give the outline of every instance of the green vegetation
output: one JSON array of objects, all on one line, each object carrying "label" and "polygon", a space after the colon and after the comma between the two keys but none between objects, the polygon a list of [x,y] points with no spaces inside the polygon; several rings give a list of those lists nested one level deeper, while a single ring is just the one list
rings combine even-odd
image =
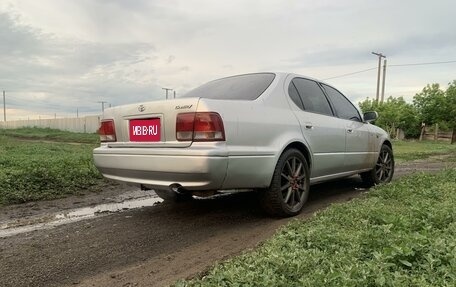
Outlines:
[{"label": "green vegetation", "polygon": [[456,80],[449,84],[449,87],[444,92],[438,84],[427,85],[423,90],[414,97],[413,103],[419,114],[420,119],[427,124],[438,124],[443,129],[456,128]]},{"label": "green vegetation", "polygon": [[[101,185],[106,184],[92,163],[92,151],[96,146],[96,135],[78,134],[46,129],[19,129],[17,130],[0,130],[0,204],[20,203],[29,201],[58,198],[70,194],[80,194],[89,190],[96,191]],[[74,144],[59,142],[47,142],[51,140],[75,142],[81,144]],[[42,139],[46,142],[25,140],[25,138],[32,139]],[[84,144],[89,141],[93,144]]]},{"label": "green vegetation", "polygon": [[391,137],[395,137],[397,127],[403,130],[407,138],[415,138],[419,137],[421,123],[415,107],[407,102],[401,97],[397,98],[389,97],[384,103],[380,104],[373,100],[368,99],[358,104],[363,112],[370,111],[378,111],[379,117],[375,122],[376,125],[384,129],[389,133]]},{"label": "green vegetation", "polygon": [[25,128],[13,129],[0,129],[0,136],[2,135],[22,139],[32,140],[51,141],[63,142],[82,143],[86,143],[95,144],[99,143],[99,137],[97,134],[81,133],[76,133],[59,130],[55,129],[45,128],[37,128],[23,127]]},{"label": "green vegetation", "polygon": [[435,155],[456,155],[456,145],[452,145],[448,142],[434,141],[393,141],[393,149],[395,157],[396,163],[401,163],[401,162],[419,159],[425,159]]},{"label": "green vegetation", "polygon": [[175,286],[456,286],[456,191],[456,170],[452,169],[435,175],[425,174],[416,174],[387,185],[374,188],[364,199],[356,199],[348,203],[333,205],[307,221],[295,220],[282,229],[271,239],[255,250],[217,265],[201,279],[177,282]]},{"label": "green vegetation", "polygon": [[397,128],[403,129],[407,138],[417,138],[420,134],[422,121],[428,126],[431,126],[435,124],[439,125],[440,130],[446,131],[453,130],[454,135],[452,141],[456,141],[456,80],[450,83],[446,90],[442,90],[438,84],[427,85],[421,92],[416,94],[413,99],[413,104],[407,103],[402,97],[396,98],[390,97],[382,104],[368,98],[364,101],[358,104],[363,112],[370,111],[378,111],[379,117],[375,124],[388,131],[393,138]]},{"label": "green vegetation", "polygon": [[[18,129],[0,129],[0,204],[20,203],[29,201],[56,198],[71,194],[79,194],[88,191],[96,191],[106,183],[93,165],[92,158],[92,151],[98,144],[98,136],[94,134],[73,133],[58,130],[37,128],[22,128]],[[400,162],[417,159],[423,159],[433,155],[450,154],[456,155],[456,146],[447,143],[426,141],[421,142],[405,141],[395,141],[393,145],[396,161]]]}]

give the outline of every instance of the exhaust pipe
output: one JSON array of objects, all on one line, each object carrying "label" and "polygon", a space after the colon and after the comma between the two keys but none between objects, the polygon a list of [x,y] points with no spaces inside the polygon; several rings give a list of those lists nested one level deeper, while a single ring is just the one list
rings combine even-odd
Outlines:
[{"label": "exhaust pipe", "polygon": [[152,190],[152,189],[142,184],[140,184],[140,190],[144,191],[148,191]]},{"label": "exhaust pipe", "polygon": [[157,189],[150,187],[151,186],[141,184],[141,190],[147,191],[151,191],[152,190],[160,197],[164,199],[172,200],[177,201],[182,200],[178,198],[184,198],[191,197],[192,193],[189,191],[183,188],[180,184],[176,183],[174,183],[170,185],[169,184],[168,189],[165,187],[161,189]]},{"label": "exhaust pipe", "polygon": [[180,184],[176,183],[172,184],[169,187],[172,192],[179,194],[188,194],[188,191],[183,188]]}]

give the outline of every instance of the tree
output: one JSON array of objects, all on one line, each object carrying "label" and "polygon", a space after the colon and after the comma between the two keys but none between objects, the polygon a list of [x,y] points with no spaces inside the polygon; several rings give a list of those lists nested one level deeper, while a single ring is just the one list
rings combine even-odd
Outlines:
[{"label": "tree", "polygon": [[413,100],[413,102],[419,113],[420,120],[425,123],[429,125],[437,124],[443,121],[442,119],[445,102],[445,91],[441,90],[439,84],[428,84],[421,92],[416,94]]},{"label": "tree", "polygon": [[389,133],[391,137],[395,137],[397,127],[403,130],[406,137],[417,137],[420,132],[420,124],[417,110],[413,105],[406,103],[403,97],[396,98],[390,97],[383,103],[378,103],[377,101],[368,99],[358,104],[363,112],[370,111],[374,111],[378,112],[379,116],[375,123],[377,125],[383,128]]},{"label": "tree", "polygon": [[421,93],[416,94],[413,101],[414,105],[418,111],[420,120],[429,125],[439,124],[440,127],[444,127],[448,129],[452,129],[453,131],[452,143],[456,142],[456,80],[454,80],[444,92],[438,84],[429,84],[423,89]]},{"label": "tree", "polygon": [[420,132],[421,121],[428,125],[438,124],[442,129],[452,129],[453,133],[452,139],[452,143],[456,142],[456,80],[454,80],[446,90],[442,90],[438,84],[428,84],[421,92],[416,94],[413,99],[413,104],[408,104],[402,97],[396,98],[390,97],[383,104],[368,98],[364,101],[358,104],[363,112],[370,111],[377,111],[379,114],[379,119],[374,123],[389,132],[391,137],[395,137],[395,128],[403,129],[406,137],[417,137]]},{"label": "tree", "polygon": [[448,123],[449,127],[453,128],[452,129],[452,138],[451,142],[452,144],[456,142],[456,80],[455,80],[451,83],[449,83],[449,86],[445,92],[446,99],[445,108],[445,114],[444,118]]}]

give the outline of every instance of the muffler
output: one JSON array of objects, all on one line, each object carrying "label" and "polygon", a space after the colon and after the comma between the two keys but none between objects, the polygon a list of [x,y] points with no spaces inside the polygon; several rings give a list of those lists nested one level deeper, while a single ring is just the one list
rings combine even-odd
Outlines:
[{"label": "muffler", "polygon": [[174,184],[169,185],[170,190],[175,193],[178,194],[189,194],[189,192],[183,188],[180,184],[176,183],[172,183]]}]

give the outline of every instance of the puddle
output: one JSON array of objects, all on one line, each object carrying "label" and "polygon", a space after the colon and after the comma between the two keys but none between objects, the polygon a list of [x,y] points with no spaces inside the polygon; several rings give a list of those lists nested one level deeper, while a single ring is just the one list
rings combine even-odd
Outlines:
[{"label": "puddle", "polygon": [[66,224],[112,213],[144,207],[152,206],[163,201],[161,198],[155,197],[146,197],[148,198],[143,198],[114,203],[102,204],[90,207],[86,207],[70,210],[64,212],[52,214],[47,214],[40,216],[15,220],[0,224],[0,238],[7,237],[36,230],[47,229]]}]

